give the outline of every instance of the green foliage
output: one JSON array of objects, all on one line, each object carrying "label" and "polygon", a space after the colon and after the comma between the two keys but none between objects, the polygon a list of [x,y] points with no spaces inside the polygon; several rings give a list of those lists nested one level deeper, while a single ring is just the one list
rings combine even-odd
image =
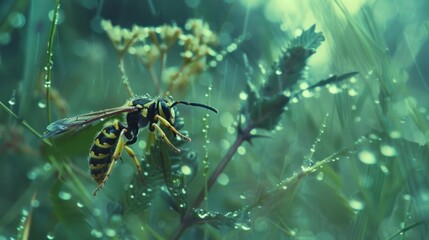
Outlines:
[{"label": "green foliage", "polygon": [[[146,208],[150,206],[153,198],[160,193],[171,208],[178,212],[180,216],[183,216],[187,207],[185,176],[181,171],[181,167],[187,163],[195,161],[195,157],[190,150],[183,151],[178,155],[174,157],[170,156],[172,151],[167,144],[157,139],[154,144],[150,147],[150,151],[146,155],[141,162],[142,168],[142,176],[138,175],[135,176],[125,192],[123,202],[125,211],[124,214],[132,213],[134,214],[142,213]],[[175,146],[179,146],[184,143],[174,138],[172,142]],[[178,127],[179,131],[183,125],[183,119],[181,118],[176,120],[180,123]],[[173,135],[169,134],[170,138]]]},{"label": "green foliage", "polygon": [[[14,101],[0,100],[0,131],[1,179],[4,196],[1,200],[0,238],[37,239],[310,239],[427,239],[428,160],[428,118],[424,82],[428,72],[421,67],[421,53],[413,41],[418,38],[426,44],[428,25],[426,19],[403,21],[408,15],[401,14],[386,0],[370,2],[351,11],[349,2],[316,0],[295,2],[269,1],[243,12],[242,3],[216,2],[217,11],[212,11],[210,3],[204,2],[184,8],[177,2],[148,1],[149,9],[136,2],[127,4],[102,2],[95,15],[90,3],[68,3],[68,7],[79,6],[78,11],[50,6],[53,23],[46,18],[48,10],[33,4],[28,6],[28,16],[14,8],[1,19],[0,30],[1,61],[9,76],[4,85],[9,98],[12,91]],[[106,185],[96,198],[90,195],[95,185],[89,173],[86,158],[95,133],[100,130],[102,124],[95,124],[77,133],[62,136],[54,140],[40,139],[40,131],[47,126],[46,116],[51,110],[66,115],[67,104],[75,114],[116,106],[135,93],[148,92],[163,96],[172,95],[178,100],[213,104],[220,112],[208,118],[191,107],[176,115],[175,127],[194,141],[187,143],[163,127],[168,139],[182,151],[176,154],[166,143],[142,130],[136,143],[131,145],[140,160],[143,174],[138,173],[127,155],[123,154]],[[278,14],[272,6],[301,6],[299,15]],[[12,49],[25,49],[25,58],[10,59]],[[5,26],[22,20],[23,14],[25,31]],[[323,32],[316,32],[316,24],[298,32],[296,27],[305,26],[311,18]],[[110,39],[118,58],[110,58],[112,48],[102,42]],[[193,8],[196,18],[186,20],[188,11]],[[276,59],[265,59],[271,52],[280,52]],[[240,33],[241,46],[230,42]],[[106,21],[99,27],[100,15],[117,23]],[[15,36],[26,36],[27,47]],[[91,26],[91,35],[80,35],[89,29],[81,26]],[[12,64],[23,77],[12,74]],[[261,76],[254,72],[260,60]],[[42,74],[38,76],[32,72],[36,65]],[[264,60],[273,64],[265,72]],[[22,70],[16,66],[12,62],[25,63]],[[236,53],[244,55],[245,67]],[[132,18],[134,8],[138,10],[138,18]],[[272,24],[278,16],[282,16],[281,22]],[[46,22],[39,23],[41,11]],[[412,68],[403,58],[412,59]],[[285,44],[284,31],[290,37],[294,33]],[[26,1],[16,1],[22,8]],[[178,11],[184,16],[171,16]],[[203,152],[204,164],[198,156]],[[48,58],[45,64],[46,42]],[[419,1],[411,1],[407,8]],[[44,47],[36,46],[38,40]]]},{"label": "green foliage", "polygon": [[[316,50],[325,39],[322,33],[315,33],[315,25],[313,25],[299,36],[293,39],[286,50],[282,52],[279,60],[274,63],[271,71],[259,89],[248,80],[246,90],[248,95],[246,101],[242,106],[240,111],[242,117],[239,122],[238,131],[242,133],[245,128],[249,133],[251,129],[258,128],[268,130],[272,130],[278,125],[285,108],[291,98],[298,97],[305,90],[311,90],[317,87],[322,87],[329,84],[334,84],[345,80],[355,75],[357,72],[346,73],[340,76],[335,75],[327,79],[321,81],[305,89],[298,91],[294,90],[298,81],[303,79],[307,59],[316,52]],[[244,121],[244,126],[241,125]]]}]

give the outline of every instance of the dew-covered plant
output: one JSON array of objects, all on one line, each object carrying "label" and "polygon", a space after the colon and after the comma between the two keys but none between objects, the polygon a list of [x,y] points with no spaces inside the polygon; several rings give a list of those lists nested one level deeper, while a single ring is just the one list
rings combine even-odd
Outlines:
[{"label": "dew-covered plant", "polygon": [[[427,179],[424,174],[428,167],[424,160],[428,158],[427,137],[427,112],[407,91],[407,76],[385,49],[370,11],[363,9],[360,17],[351,16],[339,1],[332,2],[314,1],[312,7],[323,32],[316,32],[316,24],[287,39],[281,36],[281,50],[267,69],[258,74],[254,66],[259,60],[251,50],[242,52],[243,78],[236,78],[229,56],[243,51],[237,42],[247,45],[256,35],[240,36],[236,42],[229,43],[225,33],[220,34],[205,19],[193,18],[181,24],[163,24],[156,26],[133,25],[130,29],[111,23],[117,20],[101,20],[101,40],[109,39],[118,55],[112,61],[119,69],[100,69],[112,74],[113,89],[122,83],[126,90],[103,92],[103,88],[112,84],[106,80],[90,84],[87,94],[103,98],[105,108],[113,107],[106,102],[113,99],[119,102],[145,94],[135,89],[141,89],[163,97],[173,96],[176,100],[200,99],[219,110],[219,114],[210,114],[191,108],[176,113],[175,128],[195,141],[188,143],[171,133],[169,129],[161,126],[167,137],[181,152],[176,154],[162,139],[150,138],[142,128],[137,143],[132,146],[140,159],[142,173],[138,174],[126,155],[117,162],[111,178],[96,199],[90,195],[94,186],[83,156],[87,154],[95,134],[102,126],[98,123],[72,135],[52,140],[42,138],[36,121],[43,119],[48,123],[65,115],[70,104],[70,111],[81,113],[82,105],[66,102],[55,74],[64,70],[56,62],[65,56],[61,50],[57,56],[55,46],[65,47],[64,38],[56,39],[57,25],[62,13],[58,0],[50,15],[46,61],[41,64],[37,94],[46,96],[33,113],[34,120],[14,109],[16,101],[14,92],[8,106],[0,101],[1,110],[20,125],[0,124],[0,154],[9,158],[11,152],[29,157],[27,168],[15,168],[13,172],[27,187],[13,206],[0,219],[0,237],[64,239],[88,238],[111,239],[278,239],[331,239],[336,237],[351,239],[394,239],[427,236]],[[322,53],[321,46],[328,44],[331,55],[323,62],[334,74],[311,72],[308,61]],[[236,101],[223,99],[220,81],[231,87]],[[221,128],[219,122],[230,117],[232,126]],[[269,52],[263,42],[258,42],[264,52]],[[223,26],[231,32],[231,25],[221,23],[220,30]],[[68,36],[61,27],[59,37]],[[225,73],[223,80],[214,75]],[[204,81],[213,75],[216,80]],[[27,93],[17,90],[17,96]],[[213,142],[221,137],[222,143]],[[80,41],[76,46],[86,45]]]}]

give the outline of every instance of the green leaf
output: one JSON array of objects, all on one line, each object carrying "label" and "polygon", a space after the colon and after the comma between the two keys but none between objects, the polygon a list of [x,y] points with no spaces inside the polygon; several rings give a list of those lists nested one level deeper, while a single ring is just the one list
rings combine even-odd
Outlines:
[{"label": "green leaf", "polygon": [[259,128],[269,130],[273,130],[279,122],[281,118],[281,114],[283,113],[285,107],[289,101],[288,97],[282,94],[280,94],[270,97],[268,96],[259,98],[258,100],[254,102],[252,107],[248,111],[247,116],[249,123],[249,125],[255,128]]},{"label": "green leaf", "polygon": [[56,181],[51,191],[50,199],[51,199],[53,207],[53,211],[58,220],[65,226],[67,226],[65,231],[58,234],[70,237],[83,239],[87,237],[91,231],[92,228],[87,220],[87,215],[82,211],[89,210],[85,208],[80,208],[74,199],[75,197],[70,193],[64,190],[64,185],[62,181]]},{"label": "green leaf", "polygon": [[270,73],[268,74],[268,78],[261,90],[261,95],[270,96],[291,88],[297,81],[301,79],[306,65],[307,58],[311,56],[325,39],[322,33],[315,33],[315,25],[313,25],[299,36],[291,41],[288,48],[284,51],[282,53],[279,59],[274,63]]},{"label": "green leaf", "polygon": [[[151,147],[149,152],[141,162],[143,175],[136,175],[127,189],[123,200],[126,210],[132,211],[132,213],[143,212],[146,208],[150,206],[150,202],[159,192],[165,201],[182,216],[186,212],[187,204],[186,198],[187,194],[184,175],[181,171],[181,166],[185,164],[191,168],[194,173],[198,167],[196,160],[196,155],[191,149],[183,149],[180,154],[174,153],[167,144],[161,140],[157,139]],[[172,144],[178,147],[185,143],[183,140],[179,140],[173,135],[169,129],[163,129]],[[184,126],[183,118],[177,118],[175,126],[178,131]]]},{"label": "green leaf", "polygon": [[316,33],[315,30],[316,26],[314,23],[311,27],[304,31],[303,31],[301,35],[291,41],[290,47],[302,47],[306,49],[311,49],[316,50],[321,44],[325,39],[325,38],[321,32]]},{"label": "green leaf", "polygon": [[245,230],[251,230],[251,224],[250,211],[245,211],[243,207],[243,209],[231,212],[225,213],[225,214],[217,212],[204,210],[205,209],[194,209],[192,213],[194,218],[197,223],[207,223],[214,227],[219,229],[222,228],[231,228]]},{"label": "green leaf", "polygon": [[322,181],[310,180],[310,186],[308,190],[306,190],[304,196],[310,201],[315,200],[317,206],[315,206],[326,219],[327,217],[327,221],[336,225],[337,226],[345,227],[354,220],[354,213],[347,199],[342,195],[340,191],[327,183]]},{"label": "green leaf", "polygon": [[306,59],[314,53],[314,50],[310,49],[306,49],[302,47],[294,47],[286,50],[283,54],[279,61],[274,65],[269,75],[267,82],[263,86],[260,94],[264,96],[271,96],[279,93],[291,88],[295,84],[302,78],[306,64]]}]

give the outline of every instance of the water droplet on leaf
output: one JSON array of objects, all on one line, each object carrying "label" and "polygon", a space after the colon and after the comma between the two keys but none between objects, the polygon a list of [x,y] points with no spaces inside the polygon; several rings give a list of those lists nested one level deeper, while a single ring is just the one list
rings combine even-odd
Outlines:
[{"label": "water droplet on leaf", "polygon": [[378,161],[377,160],[375,156],[372,152],[366,150],[362,150],[364,151],[359,152],[358,156],[360,160],[360,161],[366,164],[374,164]]}]

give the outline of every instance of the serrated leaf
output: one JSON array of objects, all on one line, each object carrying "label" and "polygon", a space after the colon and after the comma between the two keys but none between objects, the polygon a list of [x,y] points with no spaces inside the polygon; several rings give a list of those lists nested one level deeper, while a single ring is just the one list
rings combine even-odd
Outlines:
[{"label": "serrated leaf", "polygon": [[307,28],[302,34],[291,41],[288,47],[281,55],[277,61],[273,65],[271,71],[268,75],[268,80],[261,90],[261,95],[267,96],[271,96],[287,89],[289,89],[301,79],[305,69],[307,58],[311,56],[325,39],[321,32],[317,33],[315,31],[315,24],[308,29]]},{"label": "serrated leaf", "polygon": [[316,33],[315,30],[316,25],[315,24],[308,28],[307,30],[303,31],[301,35],[291,41],[290,47],[302,47],[306,49],[312,49],[314,50],[318,48],[325,39],[325,38],[321,32]]},{"label": "serrated leaf", "polygon": [[[187,207],[185,181],[180,169],[183,164],[189,164],[192,160],[194,165],[196,164],[196,158],[195,154],[190,156],[191,150],[186,149],[179,154],[173,152],[167,144],[158,138],[150,148],[149,152],[141,162],[142,172],[142,176],[136,175],[127,189],[124,198],[125,209],[130,209],[134,213],[137,211],[143,211],[150,206],[151,201],[157,193],[160,193],[164,200],[174,209],[180,214],[184,214]],[[163,129],[172,143],[177,147],[183,144],[183,140],[179,140],[173,135],[169,129]],[[176,118],[176,129],[180,130],[184,126],[182,118]],[[197,166],[194,166],[194,171],[196,171]]]},{"label": "serrated leaf", "polygon": [[256,101],[252,105],[245,115],[246,119],[246,123],[254,128],[259,128],[269,130],[273,130],[280,120],[281,115],[284,111],[284,107],[286,106],[289,101],[288,97],[282,94],[280,94],[270,97],[261,97]]},{"label": "serrated leaf", "polygon": [[306,49],[302,47],[294,47],[286,50],[283,54],[280,59],[273,67],[269,75],[267,81],[262,88],[260,94],[264,96],[271,96],[278,93],[291,88],[297,82],[302,78],[306,65],[306,59],[314,53],[314,50],[310,49]]}]

